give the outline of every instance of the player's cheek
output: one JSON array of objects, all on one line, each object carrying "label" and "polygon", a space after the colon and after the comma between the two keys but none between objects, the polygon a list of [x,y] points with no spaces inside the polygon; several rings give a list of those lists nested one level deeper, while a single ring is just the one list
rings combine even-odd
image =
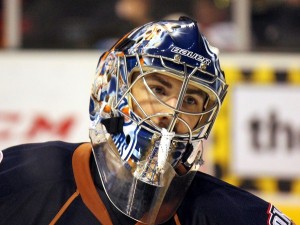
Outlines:
[{"label": "player's cheek", "polygon": [[197,125],[200,118],[200,116],[195,116],[187,115],[186,118],[186,120],[189,125],[191,129],[195,128],[196,124]]}]

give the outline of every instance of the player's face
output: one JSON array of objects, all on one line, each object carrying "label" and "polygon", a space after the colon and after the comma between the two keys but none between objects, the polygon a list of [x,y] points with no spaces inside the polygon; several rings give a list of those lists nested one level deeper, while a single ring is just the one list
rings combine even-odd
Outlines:
[{"label": "player's face", "polygon": [[[172,119],[172,117],[166,115],[168,113],[173,115],[175,111],[171,108],[176,108],[176,104],[178,103],[178,97],[183,84],[182,81],[175,78],[157,73],[155,73],[150,76],[146,76],[144,81],[140,78],[132,88],[132,93],[135,98],[141,107],[147,115],[153,115],[157,113],[166,113],[164,115],[153,117],[151,119],[154,123],[160,127],[168,128]],[[205,93],[198,88],[192,85],[188,85],[186,92],[183,98],[182,104],[180,108],[181,111],[193,113],[198,113],[203,111],[205,100]],[[201,115],[191,115],[183,113],[179,113],[179,117],[186,122],[191,129],[195,127],[199,121]],[[175,132],[180,134],[187,133],[188,129],[186,125],[178,120],[175,126]],[[132,106],[135,113],[139,115],[141,118],[145,118],[145,115],[137,105],[133,102]],[[170,107],[165,106],[154,97],[146,88],[144,82],[146,81],[148,86],[152,91],[159,99]]]}]

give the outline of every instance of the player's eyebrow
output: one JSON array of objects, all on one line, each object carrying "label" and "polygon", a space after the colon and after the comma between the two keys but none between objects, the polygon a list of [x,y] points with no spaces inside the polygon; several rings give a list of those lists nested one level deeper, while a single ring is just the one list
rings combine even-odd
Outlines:
[{"label": "player's eyebrow", "polygon": [[172,88],[172,84],[166,80],[164,79],[160,76],[156,74],[154,74],[148,79],[151,79],[159,82],[163,85],[169,88]]},{"label": "player's eyebrow", "polygon": [[200,89],[192,89],[188,88],[186,92],[186,94],[194,94],[199,96],[205,99],[207,98],[207,94],[203,91]]}]

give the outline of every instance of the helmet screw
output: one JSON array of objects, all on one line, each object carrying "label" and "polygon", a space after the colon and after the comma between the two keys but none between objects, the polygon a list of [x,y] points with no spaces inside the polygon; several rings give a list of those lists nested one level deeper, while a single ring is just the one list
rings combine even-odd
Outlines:
[{"label": "helmet screw", "polygon": [[204,63],[201,63],[200,65],[200,69],[205,71],[207,67],[208,66]]},{"label": "helmet screw", "polygon": [[174,57],[174,61],[176,62],[180,62],[181,58],[182,57],[178,54],[175,54]]}]

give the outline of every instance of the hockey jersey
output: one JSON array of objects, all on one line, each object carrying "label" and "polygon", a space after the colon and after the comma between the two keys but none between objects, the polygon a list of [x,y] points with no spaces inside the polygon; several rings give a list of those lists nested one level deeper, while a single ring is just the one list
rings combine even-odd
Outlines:
[{"label": "hockey jersey", "polygon": [[[56,142],[28,144],[12,147],[3,151],[3,159],[0,165],[0,225],[42,225],[46,224],[69,225],[86,225],[107,224],[101,218],[103,213],[109,217],[111,223],[117,225],[134,225],[135,221],[118,211],[111,203],[103,190],[89,144]],[[182,203],[178,209],[175,217],[163,224],[165,225],[260,225],[292,225],[292,221],[271,204],[248,192],[201,172],[197,173]],[[88,146],[85,150],[84,157],[78,155],[74,158],[75,153],[84,145]],[[84,168],[77,166],[78,162],[88,166]],[[88,182],[87,177],[92,177]],[[101,202],[102,206],[97,203]]]}]

